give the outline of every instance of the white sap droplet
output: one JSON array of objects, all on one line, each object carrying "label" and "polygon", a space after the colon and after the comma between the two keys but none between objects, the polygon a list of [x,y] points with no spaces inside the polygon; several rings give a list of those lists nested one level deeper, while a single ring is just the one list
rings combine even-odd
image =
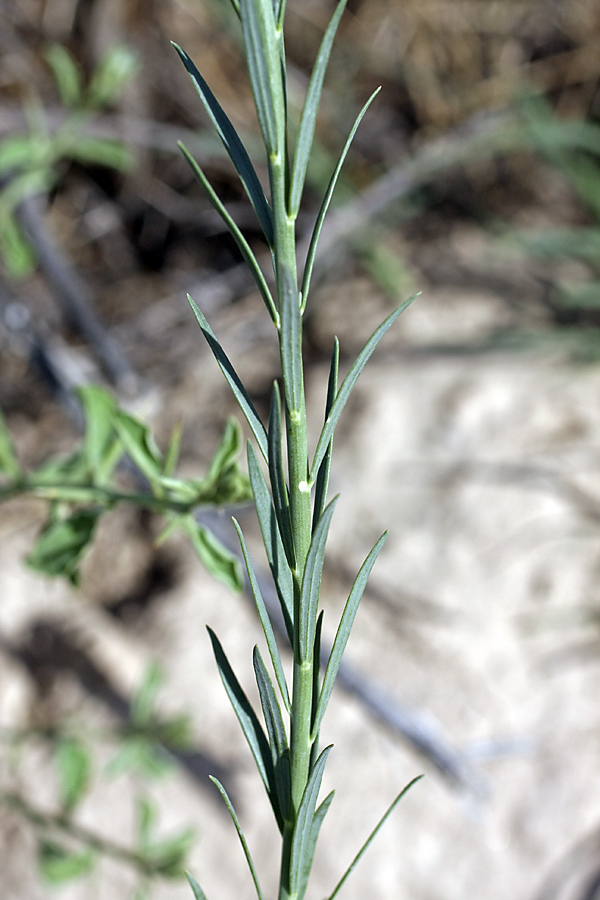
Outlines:
[{"label": "white sap droplet", "polygon": [[306,481],[303,481],[299,483],[298,487],[299,491],[305,493],[309,493],[310,491],[310,487]]}]

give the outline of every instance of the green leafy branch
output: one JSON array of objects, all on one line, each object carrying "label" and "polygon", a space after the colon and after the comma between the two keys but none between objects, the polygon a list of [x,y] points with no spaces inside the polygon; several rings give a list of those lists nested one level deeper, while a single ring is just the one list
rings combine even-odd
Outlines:
[{"label": "green leafy branch", "polygon": [[[67,577],[75,586],[79,581],[81,559],[92,540],[100,517],[120,504],[129,504],[158,513],[166,519],[166,526],[158,540],[162,541],[177,529],[189,537],[200,559],[210,572],[236,590],[242,590],[243,582],[239,561],[195,515],[202,507],[220,507],[248,502],[251,488],[238,463],[242,440],[240,427],[233,419],[229,420],[208,472],[204,478],[178,478],[175,473],[179,456],[180,430],[176,428],[164,455],[159,449],[148,427],[133,415],[122,409],[108,392],[98,386],[88,386],[78,390],[85,417],[85,433],[80,446],[67,456],[52,458],[33,471],[25,471],[19,462],[3,418],[0,414],[0,502],[25,494],[48,502],[48,518],[27,560],[31,568],[44,574]],[[119,465],[125,456],[132,464],[137,481],[148,487],[141,490],[126,490]]]}]

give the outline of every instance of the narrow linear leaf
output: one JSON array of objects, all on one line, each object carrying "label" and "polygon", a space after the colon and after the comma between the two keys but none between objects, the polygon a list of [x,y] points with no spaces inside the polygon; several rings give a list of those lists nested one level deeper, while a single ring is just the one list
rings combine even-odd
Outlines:
[{"label": "narrow linear leaf", "polygon": [[116,102],[126,85],[138,73],[140,66],[140,62],[134,50],[125,44],[118,44],[111,47],[101,58],[92,76],[87,92],[85,103],[87,108],[99,109]]},{"label": "narrow linear leaf", "polygon": [[302,662],[311,660],[314,648],[318,600],[328,532],[335,507],[338,498],[336,496],[326,508],[318,523],[311,541],[306,561],[302,584],[299,608],[298,635],[300,658]]},{"label": "narrow linear leaf", "polygon": [[283,160],[285,137],[285,101],[282,72],[273,5],[273,0],[253,0],[241,3],[241,18],[248,68],[259,124],[270,159],[278,157]]},{"label": "narrow linear leaf", "polygon": [[16,135],[7,137],[0,141],[0,174],[6,174],[30,166],[32,161],[36,155],[36,138],[32,135]]},{"label": "narrow linear leaf", "polygon": [[11,437],[4,418],[0,410],[0,472],[7,475],[13,480],[18,480],[23,476],[23,472],[17,458]]},{"label": "narrow linear leaf", "polygon": [[172,431],[165,457],[163,468],[163,476],[167,478],[172,478],[176,470],[179,458],[182,434],[182,426],[179,420],[175,425]]},{"label": "narrow linear leaf", "polygon": [[[333,438],[329,443],[322,462],[319,467],[316,480],[313,519],[313,531],[321,516],[326,505],[332,452]],[[325,420],[329,415],[337,393],[338,385],[339,357],[339,341],[336,336],[334,342],[328,384],[325,413]]]},{"label": "narrow linear leaf", "polygon": [[259,651],[255,646],[253,654],[253,663],[262,707],[270,745],[280,809],[284,820],[289,822],[291,810],[291,783],[289,746],[281,712],[272,683]]},{"label": "narrow linear leaf", "polygon": [[282,291],[280,302],[281,325],[280,332],[281,360],[285,402],[289,412],[299,411],[302,402],[303,390],[302,355],[302,325],[298,290],[294,275],[287,266],[283,266],[281,271]]},{"label": "narrow linear leaf", "polygon": [[301,876],[299,896],[303,897],[305,893],[309,878],[319,834],[322,823],[328,811],[334,796],[333,790],[322,802],[315,812],[311,826],[309,839],[307,844]]},{"label": "narrow linear leaf", "polygon": [[312,828],[315,814],[315,809],[325,766],[331,747],[327,746],[321,753],[310,774],[298,811],[292,841],[290,859],[290,895],[295,897],[299,900],[303,900],[303,893],[300,886],[306,883],[310,869],[308,859],[311,847]]},{"label": "narrow linear leaf", "polygon": [[18,222],[8,210],[4,211],[0,210],[0,255],[3,260],[8,276],[12,279],[18,280],[25,277],[31,273],[35,267],[36,261],[35,253]]},{"label": "narrow linear leaf", "polygon": [[230,215],[218,196],[201,168],[182,142],[177,142],[194,175],[205,191],[211,203],[223,220],[239,249],[250,271],[254,278],[270,316],[277,328],[279,327],[279,316],[272,296],[262,271],[251,248],[234,220]]},{"label": "narrow linear leaf", "polygon": [[57,87],[60,99],[63,105],[71,109],[75,108],[81,104],[83,91],[81,70],[71,53],[61,44],[53,43],[46,47],[43,54],[46,61],[50,67]]},{"label": "narrow linear leaf", "polygon": [[185,874],[189,884],[192,889],[194,896],[195,900],[207,900],[207,898],[200,886],[189,872],[186,872]]},{"label": "narrow linear leaf", "polygon": [[235,827],[242,846],[255,887],[258,900],[263,900],[263,895],[260,886],[256,869],[244,834],[232,803],[225,789],[219,780],[213,776],[208,776],[215,785],[221,794],[229,812]]},{"label": "narrow linear leaf", "polygon": [[322,609],[318,617],[316,625],[315,638],[313,656],[315,663],[313,667],[312,713],[311,724],[311,738],[312,742],[311,753],[311,762],[315,761],[318,751],[318,730],[315,726],[316,714],[320,692],[320,676],[321,668],[320,664],[321,656],[321,647],[322,629],[324,616],[324,612]]},{"label": "narrow linear leaf", "polygon": [[332,893],[326,900],[334,900],[338,893],[376,836],[387,819],[391,814],[399,803],[413,786],[425,776],[420,775],[411,780],[393,801],[375,827],[355,857]]},{"label": "narrow linear leaf", "polygon": [[382,338],[401,313],[407,308],[417,295],[410,298],[392,313],[385,320],[376,330],[363,347],[350,370],[346,376],[336,396],[335,400],[327,417],[318,441],[312,465],[309,483],[313,484],[315,478],[333,435],[336,426],[350,394],[360,374]]},{"label": "narrow linear leaf", "polygon": [[[272,213],[256,172],[245,148],[234,127],[209,87],[190,58],[176,43],[172,44],[180,57],[224,146],[237,172],[255,211],[268,244],[271,248],[274,242]],[[234,7],[240,15],[239,7],[234,2]]]},{"label": "narrow linear leaf", "polygon": [[316,220],[311,239],[305,265],[301,292],[302,298],[302,310],[304,310],[307,301],[311,277],[318,244],[324,221],[327,212],[343,165],[358,127],[371,104],[381,89],[379,87],[371,96],[358,115],[343,148],[331,178]]},{"label": "narrow linear leaf", "polygon": [[97,165],[125,172],[133,168],[135,164],[135,157],[130,148],[121,141],[104,138],[85,137],[78,134],[77,140],[70,143],[67,148],[69,156],[86,165]]},{"label": "narrow linear leaf", "polygon": [[189,294],[188,301],[207,342],[223,374],[231,388],[258,444],[264,459],[268,460],[268,440],[265,428],[243,385],[224,351],[210,327],[206,319]]},{"label": "narrow linear leaf", "polygon": [[210,467],[205,479],[210,482],[218,480],[229,468],[237,462],[242,446],[242,433],[241,428],[238,423],[233,417],[229,417],[223,434],[216,451],[211,461]]},{"label": "narrow linear leaf", "polygon": [[293,640],[293,624],[294,594],[293,576],[287,560],[271,499],[265,480],[253,447],[248,443],[248,464],[249,474],[255,505],[268,562],[272,573],[283,614],[287,633],[291,644]]},{"label": "narrow linear leaf", "polygon": [[278,384],[274,382],[272,391],[268,432],[269,450],[269,469],[270,481],[273,493],[273,503],[279,528],[287,558],[291,568],[295,567],[295,557],[293,543],[288,491],[285,479],[282,446],[281,400]]},{"label": "narrow linear leaf", "polygon": [[238,522],[234,517],[232,520],[238,534],[251,588],[274,670],[286,711],[290,712],[291,706],[287,684],[280,655],[275,636],[268,613],[248,552],[244,537]]},{"label": "narrow linear leaf", "polygon": [[263,729],[246,695],[232,669],[221,645],[216,635],[211,629],[207,628],[211,641],[218,669],[225,689],[242,729],[271,803],[280,831],[283,827],[283,820],[278,802],[274,771],[269,744]]},{"label": "narrow linear leaf", "polygon": [[312,727],[313,735],[318,733],[337,675],[344,652],[351,632],[357,611],[365,589],[370,573],[389,533],[385,532],[375,545],[365,560],[355,580],[344,609],[338,628],[326,669],[315,715],[315,720]]},{"label": "narrow linear leaf", "polygon": [[283,28],[283,21],[285,14],[286,0],[273,0],[273,4],[275,19],[277,23],[277,27],[280,32]]},{"label": "narrow linear leaf", "polygon": [[303,107],[296,143],[288,208],[288,213],[294,220],[298,214],[313,142],[317,114],[324,80],[334,40],[340,20],[346,6],[347,0],[340,0],[324,34],[310,79]]}]

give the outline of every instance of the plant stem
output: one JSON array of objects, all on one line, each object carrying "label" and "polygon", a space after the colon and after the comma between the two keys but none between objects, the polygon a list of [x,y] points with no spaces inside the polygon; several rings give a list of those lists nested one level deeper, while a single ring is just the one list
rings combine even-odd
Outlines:
[{"label": "plant stem", "polygon": [[56,500],[69,503],[93,503],[105,506],[111,506],[120,502],[125,502],[147,508],[159,513],[165,513],[170,512],[182,514],[194,510],[202,502],[196,499],[188,502],[177,501],[167,498],[160,498],[148,493],[133,493],[123,492],[88,484],[78,484],[57,482],[53,484],[38,484],[34,481],[22,481],[17,484],[0,489],[0,502],[4,502],[27,493],[37,499],[52,501]]},{"label": "plant stem", "polygon": [[[269,166],[274,220],[274,265],[281,324],[279,335],[284,388],[289,480],[289,499],[294,552],[294,621],[299,622],[302,580],[311,538],[311,498],[307,485],[309,466],[305,395],[302,359],[302,318],[297,274],[295,220],[287,212],[287,161],[283,152],[275,159],[271,157]],[[289,891],[289,872],[291,845],[297,812],[310,774],[313,676],[314,659],[301,661],[297,627],[294,628],[293,677],[290,731],[292,821],[284,825],[279,900],[293,900]],[[290,372],[290,359],[285,352],[286,343],[293,359]],[[283,304],[290,303],[287,316],[283,314]]]}]

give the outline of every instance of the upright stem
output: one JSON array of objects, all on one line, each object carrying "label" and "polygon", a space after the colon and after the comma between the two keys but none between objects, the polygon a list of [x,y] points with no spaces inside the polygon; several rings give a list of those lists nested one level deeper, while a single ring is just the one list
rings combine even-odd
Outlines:
[{"label": "upright stem", "polygon": [[[305,395],[302,371],[302,317],[297,282],[295,220],[287,214],[287,178],[285,153],[276,158],[270,158],[270,169],[275,241],[274,254],[276,285],[281,309],[282,299],[291,282],[294,288],[294,304],[292,314],[295,318],[293,354],[301,375],[300,384],[292,409],[286,398],[285,411],[286,416],[290,511],[295,560],[294,579],[294,618],[298,621],[303,575],[311,539],[311,499],[308,487],[308,451]],[[301,661],[297,627],[294,631],[294,656],[290,740],[291,766],[292,821],[284,827],[279,900],[294,900],[289,891],[289,864],[294,821],[309,777],[311,752],[311,727],[314,660]],[[284,379],[289,375],[282,351],[282,367]]]}]

